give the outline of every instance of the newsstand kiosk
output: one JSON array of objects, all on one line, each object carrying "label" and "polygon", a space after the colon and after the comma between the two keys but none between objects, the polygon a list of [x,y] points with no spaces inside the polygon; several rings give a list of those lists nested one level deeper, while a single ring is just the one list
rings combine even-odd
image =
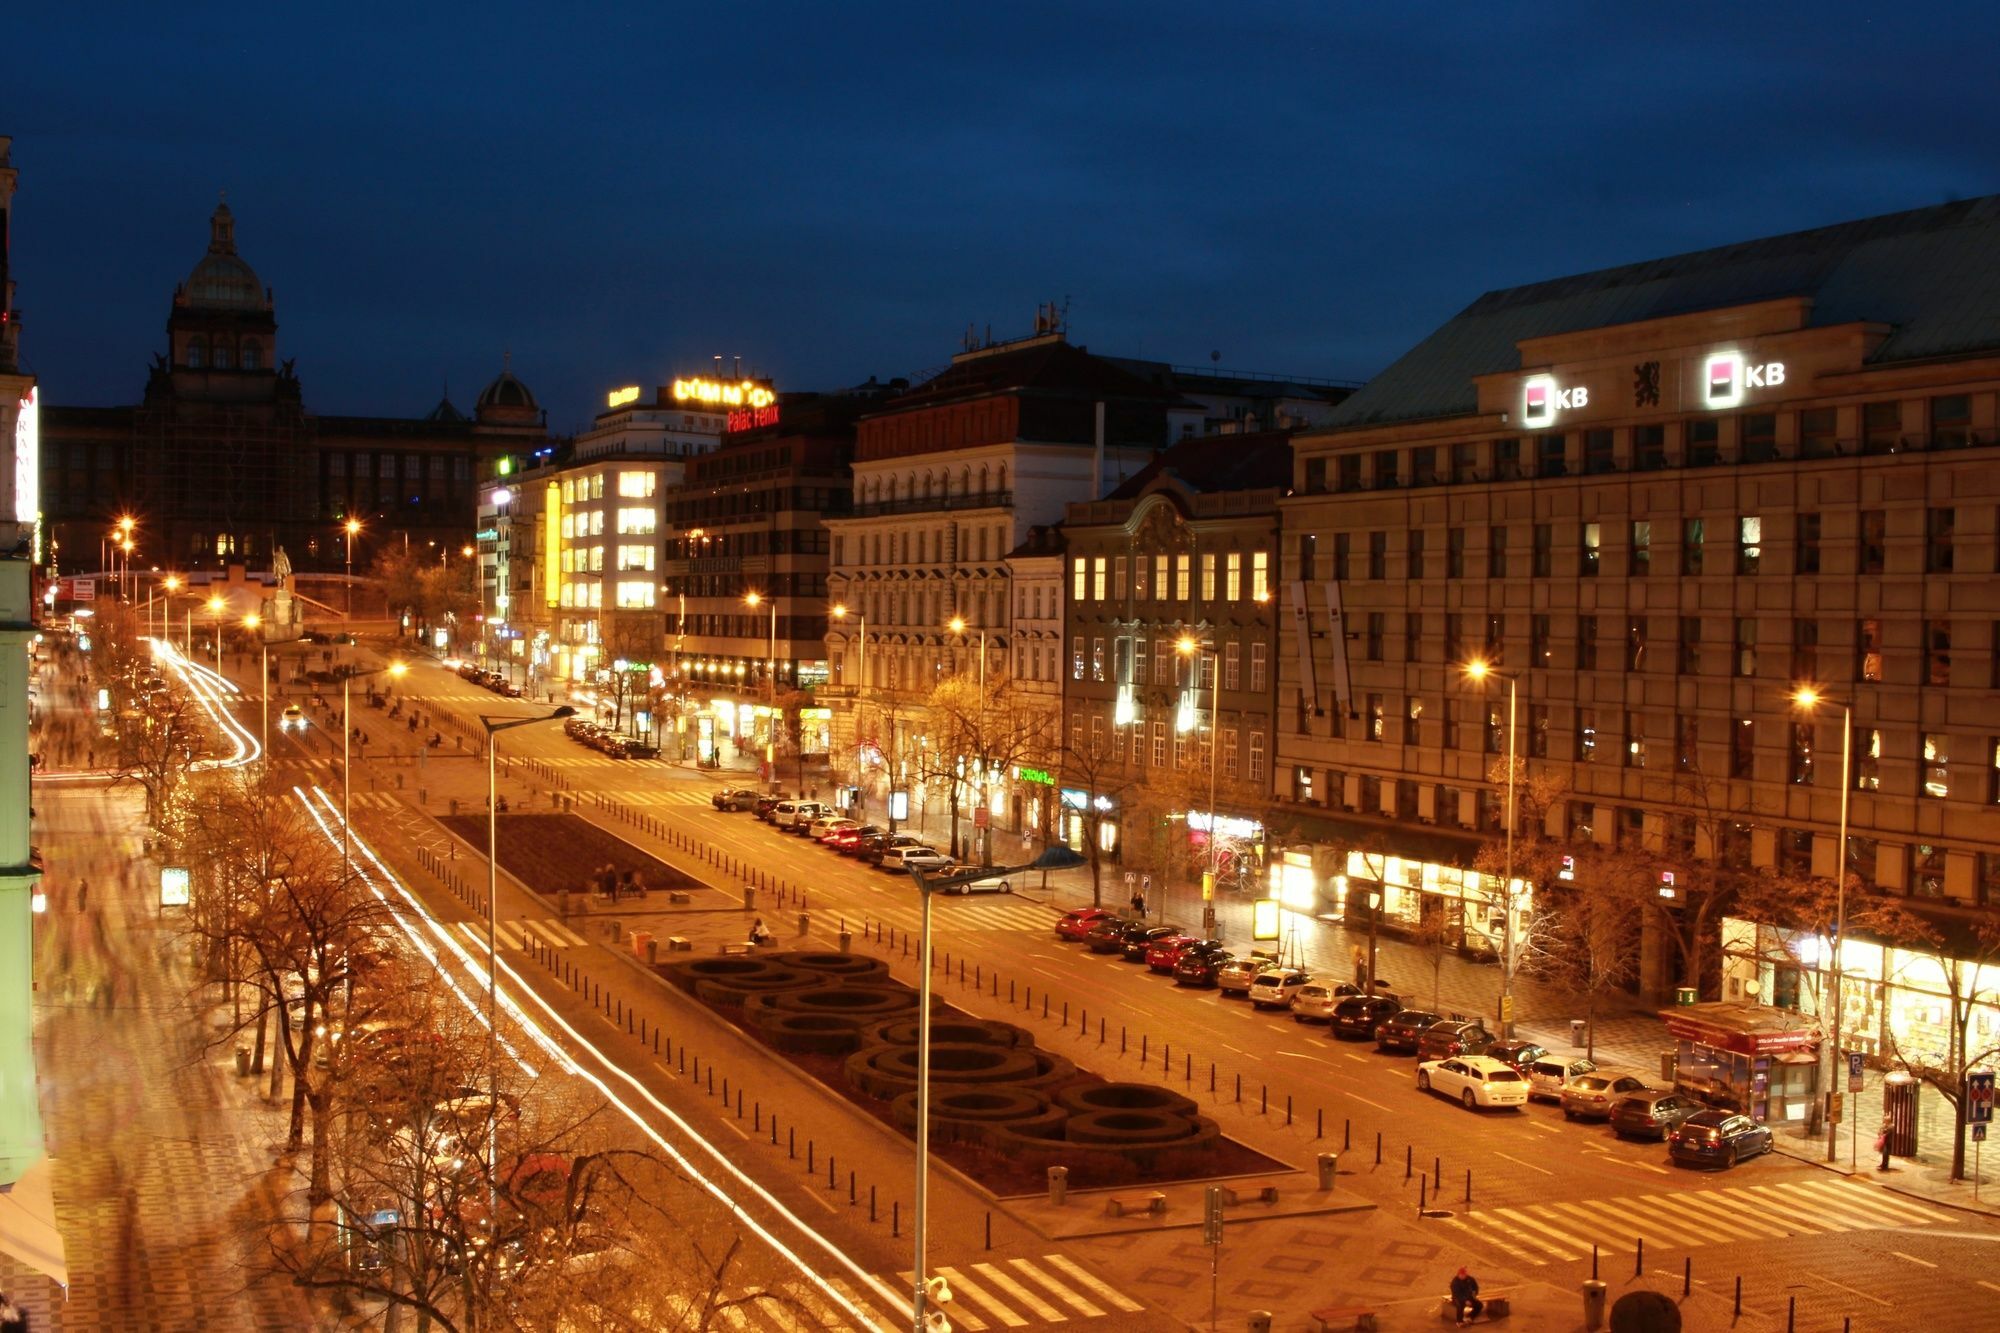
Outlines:
[{"label": "newsstand kiosk", "polygon": [[1676,1087],[1708,1105],[1748,1115],[1774,1129],[1806,1134],[1818,1132],[1818,1032],[1798,1025],[1797,1014],[1768,1006],[1736,1002],[1708,1002],[1660,1011],[1670,1034],[1677,1039],[1674,1075]]}]

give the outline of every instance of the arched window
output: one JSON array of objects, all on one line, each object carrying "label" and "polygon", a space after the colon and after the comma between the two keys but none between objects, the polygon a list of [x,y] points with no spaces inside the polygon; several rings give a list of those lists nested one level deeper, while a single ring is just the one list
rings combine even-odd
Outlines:
[{"label": "arched window", "polygon": [[996,489],[1003,492],[1007,490],[1007,471],[1006,464],[1002,463],[997,466]]},{"label": "arched window", "polygon": [[224,369],[230,367],[232,359],[229,344],[225,341],[218,339],[212,350],[214,367]]},{"label": "arched window", "polygon": [[982,464],[979,475],[980,493],[984,495],[990,490],[990,479],[988,465]]},{"label": "arched window", "polygon": [[245,339],[241,345],[240,358],[240,367],[245,370],[255,370],[259,368],[260,362],[260,350],[259,345],[255,339]]},{"label": "arched window", "polygon": [[197,335],[189,340],[186,352],[186,364],[193,368],[200,368],[205,364],[206,346],[205,339]]}]

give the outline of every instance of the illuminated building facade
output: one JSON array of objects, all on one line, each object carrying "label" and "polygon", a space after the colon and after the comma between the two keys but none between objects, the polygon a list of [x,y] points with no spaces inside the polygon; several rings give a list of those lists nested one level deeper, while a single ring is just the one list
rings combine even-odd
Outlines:
[{"label": "illuminated building facade", "polygon": [[[1831,878],[1841,866],[1956,929],[2000,908],[2000,502],[1990,450],[2000,436],[2000,274],[2000,198],[1984,198],[1491,293],[1469,306],[1340,407],[1335,427],[1297,440],[1293,497],[1284,502],[1275,797],[1315,844],[1315,910],[1336,909],[1356,884],[1383,885],[1411,903],[1410,919],[1481,900],[1463,870],[1503,821],[1495,767],[1508,742],[1506,687],[1468,683],[1463,665],[1483,657],[1518,682],[1517,753],[1563,790],[1544,831],[1575,843],[1580,882],[1592,848]],[[1756,923],[1731,923],[1722,973],[1701,979],[1725,998],[1800,1004],[1811,948],[1774,967],[1746,947]],[[1885,950],[1874,949],[1875,987],[1852,987],[1849,1031],[1882,1037],[1898,1008]],[[1843,704],[1852,706],[1850,838],[1838,848]],[[1678,965],[1650,938],[1645,981],[1658,991]],[[1833,705],[1805,715],[1793,701],[1797,685],[1812,682]],[[1849,968],[1869,976],[1871,943],[1855,939]]]}]

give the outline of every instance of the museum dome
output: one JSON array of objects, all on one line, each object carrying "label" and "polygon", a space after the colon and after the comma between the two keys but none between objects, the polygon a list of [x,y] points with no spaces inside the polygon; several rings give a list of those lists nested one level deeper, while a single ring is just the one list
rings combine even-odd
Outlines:
[{"label": "museum dome", "polygon": [[218,206],[211,218],[211,241],[208,251],[196,265],[177,296],[177,304],[199,308],[268,311],[271,305],[267,292],[254,270],[236,252],[233,216],[224,202]]},{"label": "museum dome", "polygon": [[511,370],[511,357],[507,357],[501,373],[482,390],[475,403],[474,416],[478,423],[490,425],[536,425],[542,422],[543,414],[532,392]]}]

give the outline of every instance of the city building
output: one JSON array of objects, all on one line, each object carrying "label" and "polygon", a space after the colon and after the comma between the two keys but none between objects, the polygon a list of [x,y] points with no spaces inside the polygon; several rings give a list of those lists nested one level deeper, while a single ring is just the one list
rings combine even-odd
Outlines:
[{"label": "city building", "polygon": [[[1292,484],[1292,449],[1289,431],[1229,432],[1179,442],[1102,499],[1069,504],[1062,529],[1067,572],[1062,664],[1065,723],[1061,761],[1066,839],[1079,848],[1095,822],[1102,853],[1145,835],[1158,842],[1130,858],[1167,870],[1218,832],[1216,871],[1253,881],[1260,868],[1274,742],[1275,574],[1278,559],[1279,503]],[[1082,812],[1097,801],[1109,804],[1105,819],[1089,822]]]},{"label": "city building", "polygon": [[[1443,914],[1472,937],[1502,930],[1494,877],[1472,870],[1480,845],[1501,832],[1510,741],[1531,775],[1559,792],[1537,831],[1575,844],[1577,880],[1587,882],[1591,849],[1619,848],[1662,865],[1724,865],[1762,874],[1832,877],[1842,867],[1936,921],[1951,939],[2000,908],[2000,496],[1990,449],[2000,442],[1999,197],[1986,197],[1494,292],[1478,299],[1338,408],[1331,428],[1297,439],[1294,490],[1283,507],[1276,792],[1313,852],[1294,907],[1316,912],[1351,910],[1379,890],[1384,921],[1409,925]],[[1942,968],[1878,941],[1846,940],[1849,1045],[1870,1050],[1937,1040]],[[1810,1009],[1826,952],[1789,922],[1711,920],[1703,991]],[[1643,983],[1657,993],[1679,970],[1655,913]],[[1504,679],[1468,680],[1474,658]],[[1823,700],[1815,713],[1797,702],[1803,684]]]},{"label": "city building", "polygon": [[133,567],[218,570],[235,563],[267,569],[278,546],[301,574],[344,572],[350,555],[349,520],[357,521],[351,554],[358,573],[387,542],[427,551],[456,551],[472,537],[476,481],[497,454],[530,450],[545,437],[545,416],[527,387],[506,368],[480,393],[470,418],[444,398],[423,418],[332,416],[308,412],[294,363],[281,357],[273,294],[237,249],[233,212],[223,203],[212,214],[209,247],[172,295],[164,353],[156,354],[139,404],[113,407],[47,406],[43,413],[44,506],[56,562],[67,571],[108,567],[107,534],[121,516],[135,518]]},{"label": "city building", "polygon": [[[1014,657],[1006,560],[1034,526],[1054,524],[1070,502],[1096,497],[1143,467],[1169,441],[1168,410],[1180,402],[1176,395],[1067,340],[1054,311],[1044,311],[1033,335],[1008,342],[969,345],[948,367],[858,422],[850,513],[826,524],[833,543],[828,595],[849,612],[833,624],[828,645],[836,752],[876,756],[862,784],[864,800],[887,799],[892,791],[920,803],[928,794],[920,765],[926,732],[924,703],[935,686],[955,672],[985,670],[995,691]],[[980,775],[992,817],[1010,818],[1033,792],[1016,801],[1011,774]],[[865,631],[867,679],[861,679],[860,637]],[[958,762],[947,755],[932,766],[935,774]]]},{"label": "city building", "polygon": [[[1013,659],[1008,672],[1018,708],[1038,720],[1031,725],[1034,733],[1048,738],[1052,758],[1063,734],[1062,713],[1065,678],[1063,601],[1064,545],[1061,525],[1035,525],[1005,560],[1013,604],[1011,627]],[[1011,766],[1012,789],[1006,814],[1011,828],[1045,838],[1061,835],[1058,764],[1021,761]]]}]

